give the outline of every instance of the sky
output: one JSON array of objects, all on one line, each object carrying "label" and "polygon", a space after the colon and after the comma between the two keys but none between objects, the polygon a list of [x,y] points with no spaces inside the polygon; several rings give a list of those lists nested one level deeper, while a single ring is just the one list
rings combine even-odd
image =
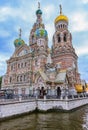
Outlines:
[{"label": "sky", "polygon": [[18,38],[19,32],[19,28],[23,29],[22,30],[22,39],[26,42],[24,43],[29,44],[29,35],[33,25],[36,20],[36,16],[35,13],[38,8],[38,3],[39,1],[41,5],[41,9],[43,13],[42,18],[43,18],[43,22],[48,33],[49,43],[49,47],[51,47],[52,43],[52,37],[55,31],[54,25],[54,21],[55,19],[59,14],[59,6],[61,3],[62,7],[63,14],[67,16],[69,20],[69,29],[72,34],[72,42],[76,52],[78,56],[78,65],[79,71],[81,75],[81,79],[83,79],[87,81],[88,83],[88,0],[38,0],[0,0],[0,76],[4,75],[6,72],[7,65],[6,64],[6,60],[10,58],[14,52],[15,49],[14,44],[14,40]]}]

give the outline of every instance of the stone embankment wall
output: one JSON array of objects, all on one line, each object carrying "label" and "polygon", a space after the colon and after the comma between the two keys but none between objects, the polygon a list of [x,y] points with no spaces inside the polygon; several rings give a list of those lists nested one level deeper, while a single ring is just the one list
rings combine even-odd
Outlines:
[{"label": "stone embankment wall", "polygon": [[34,111],[36,108],[36,104],[35,100],[28,100],[30,101],[26,100],[28,101],[15,101],[11,102],[10,100],[10,102],[0,103],[0,118],[4,118],[16,115],[18,115],[29,112]]},{"label": "stone embankment wall", "polygon": [[46,111],[52,109],[56,109],[60,110],[59,109],[68,111],[84,105],[88,104],[88,97],[83,97],[85,98],[73,99],[61,99],[63,100],[59,99],[32,99],[26,100],[14,101],[4,102],[0,102],[0,119],[5,118],[12,116],[13,116],[26,113],[31,112],[35,110],[36,110],[36,108],[41,111]]}]

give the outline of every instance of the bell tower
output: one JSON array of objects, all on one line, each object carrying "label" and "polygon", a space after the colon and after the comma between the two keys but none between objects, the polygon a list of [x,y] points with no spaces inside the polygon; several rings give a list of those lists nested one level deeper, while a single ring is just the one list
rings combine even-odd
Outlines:
[{"label": "bell tower", "polygon": [[[55,26],[55,32],[53,36],[52,54],[52,57],[53,61],[55,64],[59,62],[61,63],[61,69],[64,69],[69,70],[69,69],[73,70],[72,72],[72,74],[74,70],[74,75],[73,73],[75,80],[74,78],[75,83],[80,82],[80,74],[78,72],[77,60],[78,58],[77,54],[75,53],[75,49],[73,48],[72,41],[72,36],[69,30],[68,31],[68,27],[69,21],[67,16],[63,15],[62,8],[61,4],[60,7],[60,12],[59,16],[57,16],[54,22]],[[76,82],[77,77],[78,79]],[[76,69],[73,69],[74,68]]]},{"label": "bell tower", "polygon": [[36,12],[36,16],[37,18],[35,23],[34,24],[32,29],[31,30],[29,38],[29,42],[30,48],[34,51],[45,50],[46,52],[48,45],[48,34],[46,30],[45,31],[45,26],[43,22],[42,21],[42,10],[40,8],[40,2],[38,2],[38,8]]},{"label": "bell tower", "polygon": [[[38,8],[36,12],[36,16],[37,18],[35,23],[34,24],[32,29],[31,30],[29,38],[29,45],[32,52],[34,53],[35,57],[35,66],[36,70],[38,70],[40,68],[44,69],[44,66],[46,62],[48,53],[48,34],[45,28],[45,26],[42,20],[42,10],[40,8],[40,4],[38,1]],[[37,65],[37,63],[39,67],[36,68]]]}]

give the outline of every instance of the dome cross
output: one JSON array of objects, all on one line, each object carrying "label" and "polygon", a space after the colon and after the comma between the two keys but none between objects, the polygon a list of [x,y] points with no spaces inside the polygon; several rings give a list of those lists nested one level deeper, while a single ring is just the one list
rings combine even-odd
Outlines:
[{"label": "dome cross", "polygon": [[22,30],[20,27],[19,32],[19,38],[21,38]]},{"label": "dome cross", "polygon": [[40,9],[40,2],[38,2],[38,9]]},{"label": "dome cross", "polygon": [[60,15],[62,15],[62,7],[60,3],[59,7],[60,5]]}]

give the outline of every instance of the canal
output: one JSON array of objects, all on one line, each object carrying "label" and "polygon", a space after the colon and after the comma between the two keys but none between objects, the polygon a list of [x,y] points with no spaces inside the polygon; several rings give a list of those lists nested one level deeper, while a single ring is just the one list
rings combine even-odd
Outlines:
[{"label": "canal", "polygon": [[9,121],[4,121],[0,123],[0,130],[88,130],[88,106],[84,106],[84,107],[78,109],[74,111],[66,113],[58,112],[54,112],[44,113],[46,114],[42,113],[35,113],[24,116],[18,118],[7,120]]}]

